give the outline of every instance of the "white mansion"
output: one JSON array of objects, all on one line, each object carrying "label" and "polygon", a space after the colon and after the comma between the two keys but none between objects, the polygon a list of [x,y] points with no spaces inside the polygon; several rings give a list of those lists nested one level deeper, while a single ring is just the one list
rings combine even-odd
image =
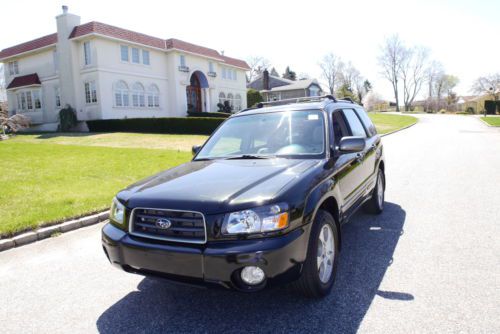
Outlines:
[{"label": "white mansion", "polygon": [[203,112],[217,111],[217,104],[228,100],[235,111],[246,107],[246,82],[245,71],[249,70],[246,62],[220,54],[215,50],[174,39],[162,39],[97,22],[80,24],[80,17],[67,12],[67,7],[63,6],[63,13],[56,17],[57,33],[26,42],[0,51],[0,62],[4,62],[9,114],[22,113],[28,115],[38,130],[56,130],[58,123],[58,111],[67,104],[75,108],[78,120],[166,117],[185,117],[188,110]]}]

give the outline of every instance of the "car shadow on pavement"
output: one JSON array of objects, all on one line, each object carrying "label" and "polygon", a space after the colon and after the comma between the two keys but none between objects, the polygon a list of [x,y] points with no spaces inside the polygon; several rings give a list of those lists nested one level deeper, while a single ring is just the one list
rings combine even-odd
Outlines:
[{"label": "car shadow on pavement", "polygon": [[399,291],[382,291],[378,289],[387,269],[391,265],[395,248],[402,234],[406,213],[398,204],[386,203],[384,213],[378,216],[369,215],[361,213],[356,215],[343,227],[341,256],[335,285],[331,294],[326,298],[319,300],[305,298],[286,287],[271,289],[254,294],[244,294],[230,291],[205,289],[176,285],[160,279],[144,278],[138,286],[138,291],[131,292],[104,312],[97,321],[97,329],[102,333],[142,332],[146,333],[185,332],[253,332],[257,333],[282,332],[322,332],[356,333],[367,311],[376,295],[387,300],[408,301],[414,300],[411,294]]}]

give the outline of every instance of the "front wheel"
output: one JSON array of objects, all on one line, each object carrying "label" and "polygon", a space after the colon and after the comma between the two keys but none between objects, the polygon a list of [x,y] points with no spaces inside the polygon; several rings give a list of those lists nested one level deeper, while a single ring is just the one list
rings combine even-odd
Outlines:
[{"label": "front wheel", "polygon": [[374,214],[381,214],[384,208],[385,192],[385,176],[383,170],[379,168],[378,172],[376,184],[371,197],[365,205],[364,208],[366,212]]},{"label": "front wheel", "polygon": [[308,254],[303,269],[302,276],[294,283],[297,289],[306,296],[316,298],[328,295],[334,283],[339,253],[338,242],[338,235],[335,220],[329,212],[322,210],[318,210],[313,224],[308,247]]}]

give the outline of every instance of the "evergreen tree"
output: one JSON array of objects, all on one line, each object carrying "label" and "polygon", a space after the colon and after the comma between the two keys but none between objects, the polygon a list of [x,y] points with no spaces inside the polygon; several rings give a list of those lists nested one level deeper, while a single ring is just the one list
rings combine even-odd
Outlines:
[{"label": "evergreen tree", "polygon": [[282,77],[286,79],[292,80],[295,81],[296,79],[296,72],[292,71],[289,66],[287,66],[285,72]]}]

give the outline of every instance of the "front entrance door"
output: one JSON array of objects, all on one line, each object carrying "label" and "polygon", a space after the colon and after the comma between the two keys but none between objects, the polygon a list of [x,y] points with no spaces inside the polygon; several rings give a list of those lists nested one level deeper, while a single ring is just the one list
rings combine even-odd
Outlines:
[{"label": "front entrance door", "polygon": [[188,111],[197,112],[202,112],[202,106],[201,89],[200,82],[197,76],[198,75],[193,74],[190,81],[190,85],[186,87],[187,101]]}]

